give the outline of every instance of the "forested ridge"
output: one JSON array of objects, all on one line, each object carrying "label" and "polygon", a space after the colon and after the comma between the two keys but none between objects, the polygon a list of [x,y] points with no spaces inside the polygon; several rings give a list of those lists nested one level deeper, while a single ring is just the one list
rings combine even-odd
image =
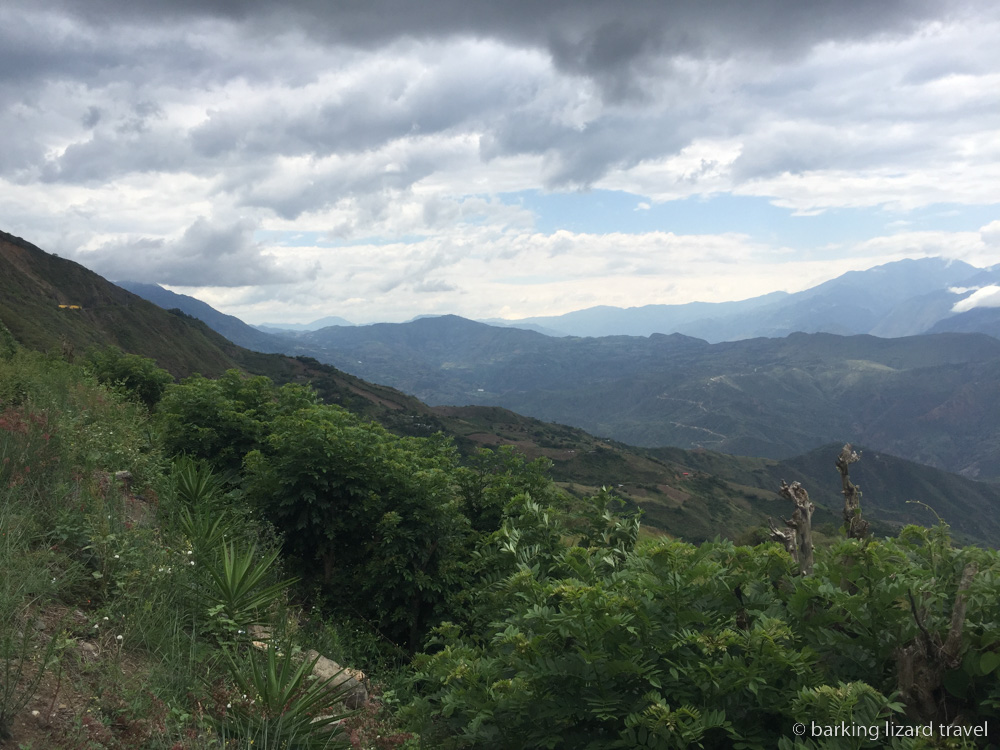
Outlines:
[{"label": "forested ridge", "polygon": [[[747,546],[721,539],[697,545],[648,534],[610,490],[585,498],[569,496],[550,481],[545,460],[527,461],[512,449],[484,450],[467,460],[443,436],[401,437],[320,398],[308,387],[229,372],[214,380],[197,376],[175,383],[151,361],[111,349],[94,349],[74,363],[24,350],[5,333],[0,371],[0,473],[3,582],[0,587],[0,727],[12,747],[371,747],[375,748],[888,747],[986,746],[1000,722],[1000,558],[994,549],[953,545],[947,526],[907,527],[895,537],[820,537],[809,571],[776,541]],[[342,704],[346,687],[307,678],[315,653],[364,671],[369,699]],[[854,727],[852,736],[822,734],[839,726]]]}]

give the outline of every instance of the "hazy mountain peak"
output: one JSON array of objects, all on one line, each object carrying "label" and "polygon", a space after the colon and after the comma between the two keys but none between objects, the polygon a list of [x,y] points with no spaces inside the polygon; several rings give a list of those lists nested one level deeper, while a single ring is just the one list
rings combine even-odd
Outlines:
[{"label": "hazy mountain peak", "polygon": [[783,337],[795,331],[836,333],[842,335],[865,333],[894,336],[920,334],[951,313],[950,306],[941,301],[947,298],[954,304],[954,296],[948,297],[948,288],[972,280],[981,285],[995,276],[987,269],[979,269],[964,262],[937,257],[895,261],[862,271],[852,271],[811,288],[795,293],[776,292],[740,301],[716,303],[697,302],[675,305],[649,305],[625,308],[597,306],[557,316],[540,317],[504,322],[509,326],[537,326],[577,336],[634,335],[646,336],[655,333],[681,333],[714,342],[764,337]]},{"label": "hazy mountain peak", "polygon": [[283,331],[315,331],[330,326],[353,326],[355,324],[339,316],[326,316],[306,324],[292,323],[263,323],[253,326],[260,330],[265,330],[271,333],[279,333]]}]

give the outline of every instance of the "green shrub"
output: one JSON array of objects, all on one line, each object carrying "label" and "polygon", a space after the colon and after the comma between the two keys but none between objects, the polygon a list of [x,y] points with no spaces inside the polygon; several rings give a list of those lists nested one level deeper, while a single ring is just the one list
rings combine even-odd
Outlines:
[{"label": "green shrub", "polygon": [[116,347],[109,346],[102,349],[94,348],[88,350],[86,358],[86,368],[101,384],[120,387],[151,409],[159,402],[167,385],[174,380],[170,373],[158,367],[154,360],[137,355],[124,353]]},{"label": "green shrub", "polygon": [[463,561],[469,531],[454,488],[453,473],[457,460],[453,446],[442,440],[398,437],[335,406],[312,406],[275,418],[264,446],[246,456],[247,492],[284,535],[286,547],[307,569],[322,571],[312,580],[334,595],[339,606],[348,605],[396,642],[415,648],[428,627],[440,620],[452,596],[464,583]]}]

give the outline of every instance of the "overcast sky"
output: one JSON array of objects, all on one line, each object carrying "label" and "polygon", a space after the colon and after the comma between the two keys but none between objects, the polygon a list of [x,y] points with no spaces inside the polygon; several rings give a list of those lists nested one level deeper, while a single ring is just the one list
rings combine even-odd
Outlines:
[{"label": "overcast sky", "polygon": [[252,322],[304,322],[332,314],[360,323],[444,312],[479,318],[557,314],[591,306],[720,301],[805,288],[845,272],[907,257],[942,255],[982,266],[1000,263],[1000,3],[954,0],[689,0],[502,0],[4,0],[0,6],[0,228],[113,278],[164,284]]}]

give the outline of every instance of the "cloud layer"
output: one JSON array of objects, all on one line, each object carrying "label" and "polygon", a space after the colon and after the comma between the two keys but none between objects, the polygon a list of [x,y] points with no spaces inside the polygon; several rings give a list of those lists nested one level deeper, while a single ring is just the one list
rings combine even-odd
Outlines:
[{"label": "cloud layer", "polygon": [[[994,50],[1000,30],[1000,10],[987,2],[847,2],[832,4],[780,0],[617,4],[605,1],[491,2],[375,0],[367,3],[110,0],[13,0],[0,9],[0,221],[11,231],[110,275],[198,290],[208,301],[253,319],[303,320],[331,313],[368,321],[444,311],[482,317],[545,314],[598,304],[635,304],[744,297],[780,288],[794,290],[844,271],[902,257],[940,254],[986,264],[1000,262],[995,228],[1000,217],[1000,109],[995,106],[1000,70]],[[634,195],[636,208],[723,196],[768,201],[805,226],[816,214],[843,212],[846,224],[864,218],[865,230],[825,230],[808,243],[786,244],[760,228],[632,231],[611,222],[601,232],[538,231],[547,220],[519,198],[528,191],[566,192],[580,214],[598,214],[603,190]]]}]

